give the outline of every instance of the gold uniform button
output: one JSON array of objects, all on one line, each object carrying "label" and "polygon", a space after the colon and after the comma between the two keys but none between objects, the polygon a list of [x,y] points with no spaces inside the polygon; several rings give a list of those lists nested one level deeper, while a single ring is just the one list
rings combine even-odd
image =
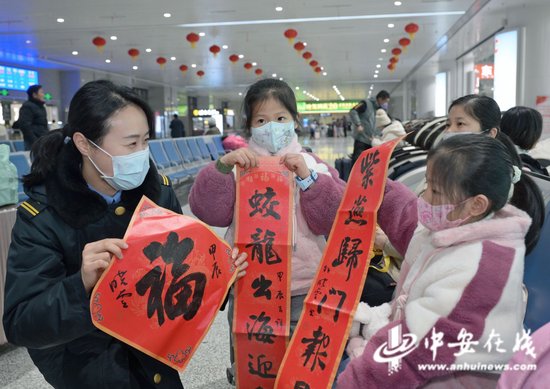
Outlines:
[{"label": "gold uniform button", "polygon": [[122,206],[117,206],[115,210],[115,214],[118,216],[122,216],[126,211],[126,209]]},{"label": "gold uniform button", "polygon": [[153,378],[155,384],[159,384],[160,383],[162,378],[160,374],[158,373],[156,373]]}]

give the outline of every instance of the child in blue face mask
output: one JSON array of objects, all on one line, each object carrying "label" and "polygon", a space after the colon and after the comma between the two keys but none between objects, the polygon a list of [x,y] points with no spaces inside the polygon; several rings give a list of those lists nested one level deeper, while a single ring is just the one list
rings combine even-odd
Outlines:
[{"label": "child in blue face mask", "polygon": [[[325,237],[329,233],[345,188],[345,182],[339,179],[337,171],[323,162],[314,154],[305,152],[299,143],[295,131],[299,121],[295,97],[291,88],[285,82],[274,79],[266,79],[257,82],[249,88],[244,101],[244,111],[246,118],[246,129],[250,134],[249,147],[233,151],[201,170],[196,179],[189,196],[189,202],[192,211],[199,219],[213,226],[230,227],[225,237],[228,242],[232,242],[234,237],[233,220],[235,204],[235,187],[234,166],[238,165],[244,168],[257,166],[259,156],[278,156],[287,169],[294,173],[297,182],[295,194],[295,207],[293,215],[295,230],[294,248],[291,260],[292,271],[291,282],[291,331],[297,323],[301,312],[303,300],[315,276],[325,244]],[[229,302],[229,323],[232,324],[232,298]]]},{"label": "child in blue face mask", "polygon": [[[427,188],[420,199],[402,184],[388,180],[378,220],[394,247],[405,256],[394,298],[390,304],[389,322],[367,340],[362,354],[353,359],[338,379],[337,389],[393,387],[430,387],[475,388],[495,387],[498,376],[499,371],[486,371],[482,374],[463,367],[453,371],[452,365],[505,364],[512,355],[517,333],[522,333],[526,299],[522,292],[524,255],[536,243],[542,222],[544,204],[539,190],[530,178],[521,173],[521,162],[517,154],[511,155],[501,142],[485,135],[463,135],[448,139],[429,152],[426,177]],[[399,356],[399,367],[388,375],[388,364],[374,355]],[[393,355],[388,345],[388,331],[400,327],[400,348],[393,343]],[[515,192],[523,194],[523,202],[516,207],[506,203]],[[450,366],[449,371],[434,369],[421,370],[419,366],[431,363]],[[472,351],[465,352],[459,346],[461,339],[467,339]],[[412,339],[407,347],[402,345]]]}]

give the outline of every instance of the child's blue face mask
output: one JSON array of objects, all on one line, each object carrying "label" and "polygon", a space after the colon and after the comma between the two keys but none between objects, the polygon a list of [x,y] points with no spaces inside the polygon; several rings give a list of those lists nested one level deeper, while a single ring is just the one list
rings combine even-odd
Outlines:
[{"label": "child's blue face mask", "polygon": [[271,121],[260,127],[254,128],[251,129],[252,139],[259,145],[267,150],[273,155],[290,144],[294,136],[295,125],[293,121],[283,123]]}]

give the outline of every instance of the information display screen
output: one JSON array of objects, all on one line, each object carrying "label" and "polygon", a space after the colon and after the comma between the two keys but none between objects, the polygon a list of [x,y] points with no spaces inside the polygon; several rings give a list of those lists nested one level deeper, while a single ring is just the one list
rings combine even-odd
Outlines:
[{"label": "information display screen", "polygon": [[3,66],[0,66],[0,89],[9,89],[26,91],[29,86],[33,85],[38,84],[38,73],[37,71],[19,68]]}]

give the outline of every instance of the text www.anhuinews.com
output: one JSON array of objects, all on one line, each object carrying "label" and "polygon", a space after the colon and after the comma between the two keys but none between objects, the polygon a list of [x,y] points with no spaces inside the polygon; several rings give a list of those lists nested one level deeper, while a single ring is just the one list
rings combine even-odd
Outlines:
[{"label": "text www.anhuinews.com", "polygon": [[418,367],[419,371],[535,371],[538,367],[534,364],[516,364],[512,365],[502,364],[486,364],[478,362],[477,364],[462,363],[460,364],[419,364]]}]

